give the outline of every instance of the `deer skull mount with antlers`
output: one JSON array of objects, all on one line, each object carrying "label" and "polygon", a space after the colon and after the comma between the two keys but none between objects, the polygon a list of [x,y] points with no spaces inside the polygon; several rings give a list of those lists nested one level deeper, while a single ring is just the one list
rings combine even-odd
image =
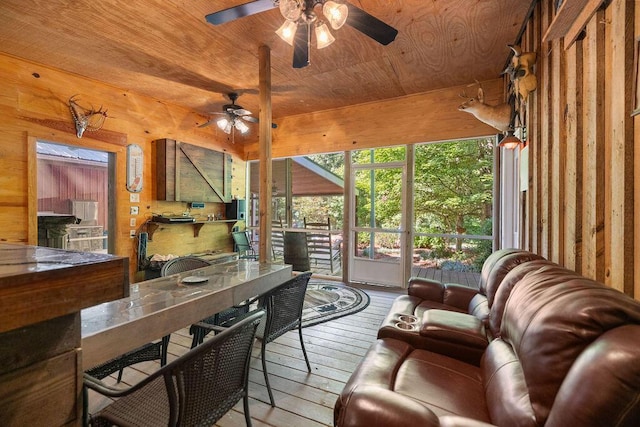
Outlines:
[{"label": "deer skull mount with antlers", "polygon": [[479,85],[477,97],[468,97],[464,91],[459,96],[467,100],[458,107],[459,111],[467,112],[473,115],[479,120],[495,128],[504,133],[513,130],[513,106],[509,103],[504,103],[494,106],[485,103],[484,98],[483,88]]},{"label": "deer skull mount with antlers", "polygon": [[102,105],[97,111],[92,107],[89,109],[83,107],[78,104],[76,99],[73,99],[78,95],[75,95],[69,98],[68,105],[75,124],[77,138],[81,138],[85,131],[96,131],[101,129],[107,116],[107,110],[102,111]]}]

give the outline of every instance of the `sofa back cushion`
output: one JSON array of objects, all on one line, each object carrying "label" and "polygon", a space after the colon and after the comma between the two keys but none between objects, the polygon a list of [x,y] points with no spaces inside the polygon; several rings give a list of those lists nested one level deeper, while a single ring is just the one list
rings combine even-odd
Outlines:
[{"label": "sofa back cushion", "polygon": [[591,427],[607,425],[620,427],[640,425],[640,342],[640,325],[625,325],[606,332],[594,341],[578,358],[569,371],[558,393],[546,425],[550,427],[558,427],[571,425]]},{"label": "sofa back cushion", "polygon": [[556,264],[544,259],[540,259],[520,264],[511,269],[502,281],[501,285],[497,289],[493,299],[492,307],[489,314],[488,325],[489,334],[494,338],[500,337],[501,332],[501,328],[504,311],[507,301],[513,289],[526,274],[544,267],[556,266],[563,273],[568,272],[568,270],[563,269]]},{"label": "sofa back cushion", "polygon": [[[554,265],[549,265],[527,273],[512,290],[505,307],[501,328],[501,342],[511,347],[514,356],[513,363],[520,365],[526,386],[531,407],[538,425],[544,425],[548,418],[563,381],[577,358],[605,332],[629,324],[640,324],[640,303],[613,289]],[[492,341],[483,361],[484,380],[507,382],[511,376],[508,370],[497,363]],[[501,400],[511,398],[511,391],[505,388],[503,393],[487,394],[489,410],[493,419],[495,408],[502,405]],[[602,363],[598,375],[607,375],[606,363]],[[563,411],[567,409],[557,406],[553,409]],[[581,389],[572,391],[580,394]]]},{"label": "sofa back cushion", "polygon": [[512,248],[502,249],[492,252],[487,258],[483,264],[481,271],[481,275],[479,281],[479,294],[486,295],[487,282],[488,282],[490,274],[494,266],[500,259],[506,255],[519,252],[523,250]]},{"label": "sofa back cushion", "polygon": [[518,251],[506,254],[496,261],[492,268],[488,273],[485,285],[485,292],[490,310],[492,309],[496,292],[501,286],[504,279],[511,270],[522,264],[537,260],[545,260],[541,255],[526,251]]}]

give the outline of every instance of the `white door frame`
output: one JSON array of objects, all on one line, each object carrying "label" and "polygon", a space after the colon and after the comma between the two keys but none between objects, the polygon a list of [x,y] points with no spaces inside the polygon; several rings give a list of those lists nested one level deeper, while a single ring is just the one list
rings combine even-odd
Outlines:
[{"label": "white door frame", "polygon": [[[410,242],[408,238],[410,233],[407,229],[407,218],[409,218],[406,199],[408,177],[407,168],[407,157],[405,154],[405,161],[398,162],[355,164],[350,164],[349,195],[349,228],[348,275],[348,281],[399,287],[404,287],[407,279],[407,249]],[[401,208],[402,216],[399,230],[393,230],[370,227],[356,227],[355,221],[356,205],[354,184],[356,172],[362,170],[376,170],[379,169],[400,169],[402,173]],[[379,260],[367,259],[355,256],[355,236],[356,232],[391,233],[398,233],[400,240],[400,257],[399,262],[387,262]]]}]

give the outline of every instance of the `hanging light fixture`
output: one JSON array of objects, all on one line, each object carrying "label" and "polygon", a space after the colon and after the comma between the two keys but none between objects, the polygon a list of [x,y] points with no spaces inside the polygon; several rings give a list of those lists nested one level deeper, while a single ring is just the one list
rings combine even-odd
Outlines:
[{"label": "hanging light fixture", "polygon": [[323,21],[319,21],[315,28],[315,32],[317,45],[317,48],[320,49],[327,47],[335,41],[335,39],[330,32],[327,26]]},{"label": "hanging light fixture", "polygon": [[333,29],[336,30],[342,27],[345,23],[347,19],[348,15],[348,9],[346,5],[337,3],[330,0],[323,4],[323,13]]},{"label": "hanging light fixture", "polygon": [[231,121],[226,118],[220,118],[216,123],[218,127],[226,133],[228,134],[230,133],[232,128],[232,124]]},{"label": "hanging light fixture", "polygon": [[498,146],[501,147],[512,150],[520,146],[522,143],[521,139],[516,136],[515,137],[514,131],[510,130],[509,129],[506,136],[505,136],[499,141]]},{"label": "hanging light fixture", "polygon": [[317,20],[317,15],[313,10],[317,4],[323,4],[322,13],[334,30],[341,28],[346,22],[348,15],[348,7],[344,4],[337,3],[333,1],[317,0],[279,0],[279,10],[286,21],[276,30],[276,34],[288,44],[293,46],[296,32],[299,25],[305,24],[309,26],[316,21],[315,29],[316,45],[319,50],[333,43],[335,39],[331,33],[326,23]]},{"label": "hanging light fixture", "polygon": [[293,47],[293,43],[298,24],[295,21],[285,20],[281,27],[275,32],[279,37]]},{"label": "hanging light fixture", "polygon": [[244,133],[248,132],[249,128],[241,119],[235,119],[235,123],[234,125],[237,130],[241,132],[241,134],[246,134]]}]

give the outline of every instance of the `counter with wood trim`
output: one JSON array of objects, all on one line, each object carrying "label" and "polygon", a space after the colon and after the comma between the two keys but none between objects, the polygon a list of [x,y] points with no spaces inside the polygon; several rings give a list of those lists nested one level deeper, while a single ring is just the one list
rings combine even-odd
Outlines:
[{"label": "counter with wood trim", "polygon": [[0,244],[0,426],[62,426],[81,425],[81,394],[82,376],[80,340],[80,309],[122,297],[129,293],[128,259],[105,254],[88,253],[25,245]]}]

